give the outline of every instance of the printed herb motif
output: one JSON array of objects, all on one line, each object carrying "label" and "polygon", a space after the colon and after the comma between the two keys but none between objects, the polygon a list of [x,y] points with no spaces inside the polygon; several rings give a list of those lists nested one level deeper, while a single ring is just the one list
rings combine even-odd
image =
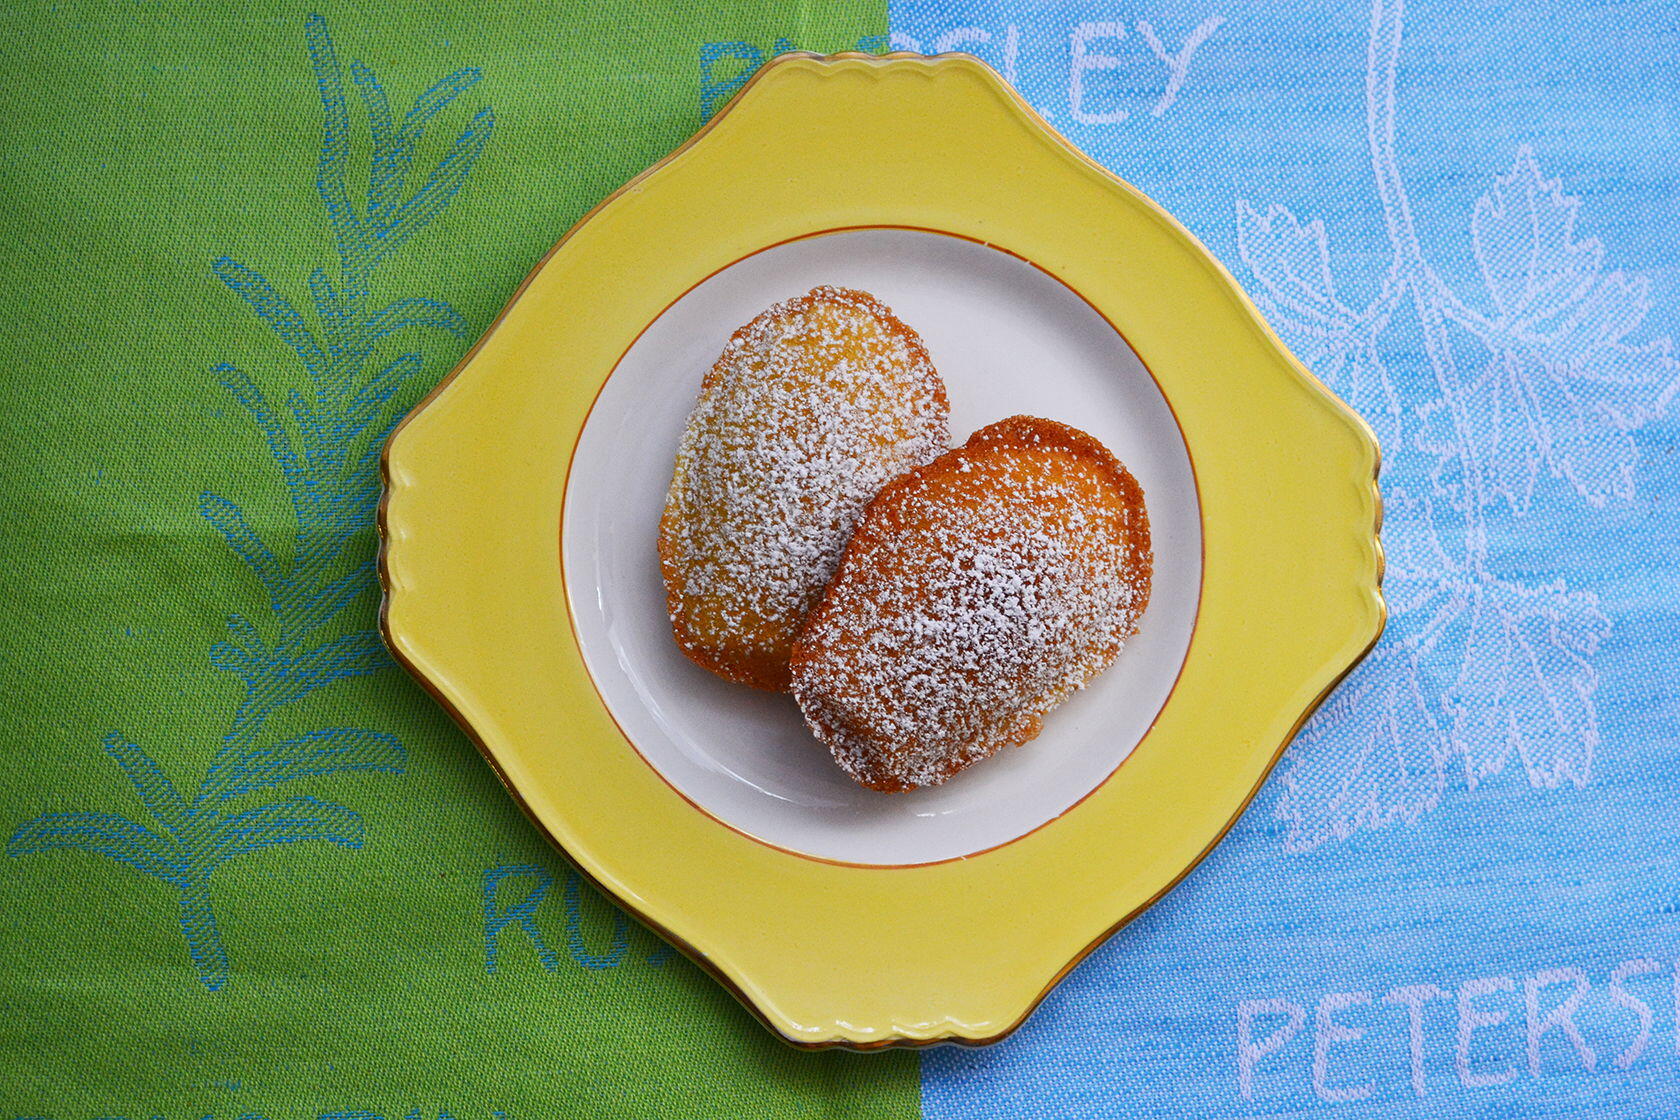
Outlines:
[{"label": "printed herb motif", "polygon": [[[425,365],[421,348],[396,344],[436,331],[462,340],[469,330],[463,315],[441,300],[412,296],[381,304],[372,297],[377,270],[445,210],[467,179],[493,133],[493,112],[481,108],[416,187],[413,162],[428,126],[482,78],[478,69],[459,69],[429,88],[398,121],[375,74],[356,61],[348,69],[372,139],[366,205],[353,203],[347,178],[353,152],[344,76],[324,19],[311,15],[305,32],[325,119],[316,181],[338,251],[336,276],[317,268],[307,280],[314,324],[253,269],[224,256],[211,267],[292,353],[304,375],[278,406],[248,373],[230,364],[217,366],[222,384],[256,424],[284,484],[297,529],[285,545],[263,538],[237,502],[215,492],[204,492],[199,510],[262,587],[267,614],[234,613],[227,619],[227,638],[209,649],[210,665],[239,679],[244,689],[227,733],[195,793],[183,794],[148,751],[114,731],[103,744],[153,819],[150,827],[111,812],[49,812],[16,828],[7,846],[13,857],[66,848],[103,855],[170,884],[178,893],[182,931],[198,977],[213,991],[227,982],[230,968],[212,900],[212,877],[229,860],[273,846],[312,841],[359,849],[365,834],[361,815],[346,806],[302,793],[247,807],[252,796],[302,779],[354,772],[403,773],[407,752],[394,735],[368,728],[332,726],[276,742],[264,733],[270,716],[336,681],[374,673],[392,666],[375,628],[342,630],[346,612],[377,583],[367,544],[380,491],[377,463],[383,443],[402,410],[393,402]],[[395,349],[403,352],[381,362],[374,355]]]},{"label": "printed herb motif", "polygon": [[[1277,816],[1288,825],[1285,846],[1299,851],[1394,821],[1412,822],[1437,804],[1456,765],[1472,790],[1518,758],[1533,787],[1587,783],[1599,739],[1593,656],[1610,627],[1592,592],[1507,578],[1490,559],[1490,521],[1529,517],[1542,469],[1592,508],[1632,498],[1637,451],[1631,432],[1662,414],[1680,387],[1680,369],[1667,340],[1631,341],[1652,306],[1645,281],[1603,268],[1601,243],[1576,236],[1577,201],[1543,174],[1531,150],[1520,149],[1508,173],[1495,176],[1469,215],[1470,246],[1481,275],[1477,291],[1461,297],[1425,257],[1395,150],[1395,79],[1401,43],[1402,0],[1375,0],[1366,97],[1369,149],[1393,255],[1367,307],[1351,307],[1337,294],[1324,227],[1274,205],[1263,212],[1238,204],[1239,252],[1259,283],[1257,297],[1294,350],[1373,423],[1385,451],[1385,593],[1392,617],[1385,639],[1306,728],[1287,758]],[[1389,366],[1419,343],[1429,385],[1416,396],[1399,391]]]}]

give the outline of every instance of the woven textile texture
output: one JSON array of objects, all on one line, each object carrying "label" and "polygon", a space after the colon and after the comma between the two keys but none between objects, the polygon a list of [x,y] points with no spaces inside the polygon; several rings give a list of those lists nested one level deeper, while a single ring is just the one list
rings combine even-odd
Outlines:
[{"label": "woven textile texture", "polygon": [[1680,827],[1679,463],[1673,400],[1680,373],[1667,340],[1680,326],[1676,7],[1672,4],[1321,3],[1154,0],[1118,5],[900,1],[890,7],[895,47],[971,51],[991,62],[1078,145],[1171,210],[1218,255],[1304,361],[1369,419],[1383,443],[1390,624],[1379,648],[1311,722],[1235,830],[1200,870],[1072,975],[1021,1034],[992,1051],[931,1053],[924,1063],[924,1109],[929,1117],[1672,1117],[1680,1107],[1676,1017]]},{"label": "woven textile texture", "polygon": [[591,205],[689,136],[753,61],[787,43],[833,51],[885,34],[884,10],[869,4],[726,3],[513,5],[11,4],[0,17],[4,258],[0,264],[0,703],[6,731],[0,812],[0,1116],[312,1119],[913,1115],[918,1104],[915,1057],[798,1053],[778,1043],[718,986],[584,886],[524,820],[469,743],[385,655],[376,634],[373,521],[379,444],[390,423],[451,367],[548,247]]}]

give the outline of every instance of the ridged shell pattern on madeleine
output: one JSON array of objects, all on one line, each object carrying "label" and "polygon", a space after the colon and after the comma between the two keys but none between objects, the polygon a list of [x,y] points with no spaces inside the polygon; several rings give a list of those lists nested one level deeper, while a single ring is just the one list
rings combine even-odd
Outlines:
[{"label": "ridged shell pattern on madeleine", "polygon": [[689,658],[730,680],[766,689],[787,690],[792,643],[833,575],[860,513],[887,481],[938,456],[950,445],[946,391],[919,336],[878,300],[864,292],[825,286],[769,308],[737,331],[707,375],[680,443],[660,529],[659,553],[674,636]]},{"label": "ridged shell pattern on madeleine", "polygon": [[887,485],[861,518],[836,575],[792,652],[793,692],[807,721],[843,769],[864,785],[891,793],[935,784],[1006,746],[1022,744],[1038,734],[1043,716],[1111,664],[1148,604],[1152,559],[1148,519],[1140,485],[1112,454],[1090,435],[1048,420],[1016,416],[980,430],[962,447]]}]

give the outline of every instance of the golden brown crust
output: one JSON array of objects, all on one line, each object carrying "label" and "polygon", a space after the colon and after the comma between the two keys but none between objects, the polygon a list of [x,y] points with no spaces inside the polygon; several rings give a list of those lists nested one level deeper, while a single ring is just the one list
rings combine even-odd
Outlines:
[{"label": "golden brown crust", "polygon": [[1148,603],[1152,562],[1147,512],[1138,482],[1098,440],[1065,424],[1016,416],[977,432],[965,445],[887,485],[863,513],[831,585],[792,650],[793,690],[809,725],[856,781],[889,793],[933,785],[1005,746],[1023,743],[1038,735],[1044,715],[1111,663]]},{"label": "golden brown crust", "polygon": [[919,336],[871,294],[821,286],[800,297],[775,305],[737,330],[705,377],[679,449],[660,529],[658,550],[674,637],[688,658],[731,681],[771,690],[787,691],[791,645],[832,574],[852,527],[867,502],[885,481],[936,456],[949,444],[947,394]]}]

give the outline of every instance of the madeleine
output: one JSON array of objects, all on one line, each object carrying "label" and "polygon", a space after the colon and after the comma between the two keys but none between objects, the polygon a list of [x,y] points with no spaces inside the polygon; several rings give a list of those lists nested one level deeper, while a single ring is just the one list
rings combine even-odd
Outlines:
[{"label": "madeleine", "polygon": [[919,337],[871,294],[821,286],[807,295],[774,305],[737,331],[705,377],[679,446],[660,529],[658,548],[674,637],[688,658],[729,680],[783,692],[789,687],[791,645],[831,579],[862,509],[888,481],[937,457],[950,444],[946,391]]},{"label": "madeleine", "polygon": [[1140,486],[1112,454],[1090,435],[1048,420],[1017,416],[982,429],[963,446],[889,484],[864,512],[832,583],[792,650],[792,690],[807,722],[846,772],[865,786],[892,793],[936,784],[1003,748],[1036,737],[1046,714],[1110,665],[1136,627],[1149,599],[1152,558],[1147,514]]}]

